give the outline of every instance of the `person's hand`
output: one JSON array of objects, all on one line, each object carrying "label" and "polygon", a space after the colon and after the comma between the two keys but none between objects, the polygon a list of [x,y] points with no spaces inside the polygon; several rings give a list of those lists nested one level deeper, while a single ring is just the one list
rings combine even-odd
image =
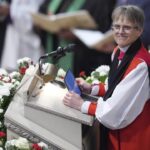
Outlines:
[{"label": "person's hand", "polygon": [[81,95],[79,95],[72,91],[70,91],[64,96],[63,101],[63,103],[67,106],[74,108],[74,109],[81,110],[81,107],[84,101],[83,100],[80,96]]},{"label": "person's hand", "polygon": [[83,78],[76,78],[76,81],[82,91],[86,93],[90,94],[91,92],[92,87],[91,84],[87,83]]}]

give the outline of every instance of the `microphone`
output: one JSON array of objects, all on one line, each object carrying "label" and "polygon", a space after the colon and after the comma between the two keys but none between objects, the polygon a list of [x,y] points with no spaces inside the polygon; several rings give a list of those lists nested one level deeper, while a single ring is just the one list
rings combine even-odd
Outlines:
[{"label": "microphone", "polygon": [[60,57],[65,55],[66,52],[70,52],[74,50],[76,45],[77,44],[69,44],[69,45],[63,48],[62,47],[58,47],[56,51],[52,51],[51,53],[48,53],[40,57],[40,59],[42,59],[52,56],[53,57],[60,58]]},{"label": "microphone", "polygon": [[66,51],[67,52],[70,52],[75,49],[76,44],[69,44],[69,45],[63,48],[62,47],[58,47],[56,51],[52,51],[51,53],[48,53],[44,55],[39,58],[39,68],[40,74],[42,74],[41,67],[42,69],[42,64],[41,60],[44,59],[48,58],[49,57],[53,57],[55,61],[56,61],[63,56],[65,56]]}]

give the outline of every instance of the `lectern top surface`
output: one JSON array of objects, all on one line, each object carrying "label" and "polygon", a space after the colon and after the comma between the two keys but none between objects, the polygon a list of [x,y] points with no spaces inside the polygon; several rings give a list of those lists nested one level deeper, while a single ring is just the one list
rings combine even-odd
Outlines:
[{"label": "lectern top surface", "polygon": [[60,87],[60,86],[53,84],[49,82],[50,83],[46,83],[42,88],[43,89],[39,89],[38,86],[36,87],[32,93],[32,94],[29,99],[26,103],[27,106],[34,107],[35,109],[39,109],[48,113],[52,113],[59,116],[72,120],[83,123],[83,124],[92,125],[94,117],[84,114],[77,110],[76,110],[64,105],[62,101],[65,94],[66,94],[67,90],[65,87],[65,89]]}]

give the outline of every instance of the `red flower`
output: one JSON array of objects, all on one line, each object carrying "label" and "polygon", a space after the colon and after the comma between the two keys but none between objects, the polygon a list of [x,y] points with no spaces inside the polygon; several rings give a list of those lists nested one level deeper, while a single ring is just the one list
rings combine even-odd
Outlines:
[{"label": "red flower", "polygon": [[0,134],[0,138],[6,137],[6,133],[1,131]]},{"label": "red flower", "polygon": [[26,67],[23,67],[19,68],[19,70],[20,74],[24,75],[26,71],[27,68]]},{"label": "red flower", "polygon": [[32,149],[35,150],[42,150],[42,148],[37,144],[32,144]]},{"label": "red flower", "polygon": [[85,71],[81,71],[79,74],[79,77],[81,77],[85,79],[86,77]]}]

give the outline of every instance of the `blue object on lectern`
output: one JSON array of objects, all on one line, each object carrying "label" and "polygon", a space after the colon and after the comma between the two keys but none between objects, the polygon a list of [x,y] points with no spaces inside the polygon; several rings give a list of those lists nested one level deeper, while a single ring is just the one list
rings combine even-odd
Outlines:
[{"label": "blue object on lectern", "polygon": [[64,77],[64,81],[69,91],[73,91],[78,94],[81,95],[81,91],[78,85],[77,84],[77,83],[73,74],[71,70],[69,69],[66,74],[65,79]]}]

